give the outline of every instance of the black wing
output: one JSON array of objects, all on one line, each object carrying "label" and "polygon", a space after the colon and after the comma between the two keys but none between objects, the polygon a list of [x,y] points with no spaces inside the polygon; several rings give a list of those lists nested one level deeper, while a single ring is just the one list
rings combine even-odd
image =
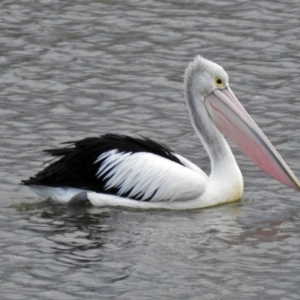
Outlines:
[{"label": "black wing", "polygon": [[[93,191],[100,193],[115,194],[119,193],[119,187],[104,188],[109,178],[105,178],[106,173],[97,177],[97,173],[103,161],[98,157],[109,151],[116,150],[120,153],[129,153],[146,152],[155,154],[182,165],[181,161],[177,158],[169,148],[159,143],[147,138],[135,138],[123,135],[109,134],[97,137],[86,138],[82,140],[64,143],[69,145],[66,147],[57,149],[43,150],[47,153],[53,156],[57,159],[33,177],[31,177],[27,180],[21,181],[25,185],[38,185],[56,187],[71,187]],[[127,197],[130,191],[119,196]],[[137,196],[135,200],[140,200],[141,196]]]}]

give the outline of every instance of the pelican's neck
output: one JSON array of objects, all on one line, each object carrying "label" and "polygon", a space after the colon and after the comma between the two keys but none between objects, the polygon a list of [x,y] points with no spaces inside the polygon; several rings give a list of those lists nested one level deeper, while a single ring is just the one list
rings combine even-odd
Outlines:
[{"label": "pelican's neck", "polygon": [[236,161],[230,148],[228,144],[223,136],[213,122],[209,116],[204,104],[204,99],[197,99],[191,90],[191,93],[187,93],[186,97],[188,108],[193,126],[195,130],[202,142],[210,158],[211,164],[211,175],[215,173],[221,167],[223,167],[224,163],[228,164],[237,165]]},{"label": "pelican's neck", "polygon": [[226,140],[210,118],[203,103],[204,103],[202,99],[195,99],[192,94],[187,97],[188,110],[190,114],[192,123],[195,130],[202,142],[210,158],[211,164],[211,172],[207,184],[205,192],[200,198],[201,201],[207,203],[207,205],[216,205],[221,203],[235,201],[241,198],[243,191],[243,178],[234,156]]},{"label": "pelican's neck", "polygon": [[205,105],[205,100],[204,98],[195,87],[196,82],[194,80],[193,73],[186,74],[185,83],[185,96],[192,123],[195,130],[202,142],[210,158],[211,164],[211,173],[209,177],[211,179],[218,178],[218,181],[223,180],[227,181],[227,177],[231,177],[236,178],[237,183],[241,181],[242,176],[233,154],[228,144],[223,136],[210,117]]}]

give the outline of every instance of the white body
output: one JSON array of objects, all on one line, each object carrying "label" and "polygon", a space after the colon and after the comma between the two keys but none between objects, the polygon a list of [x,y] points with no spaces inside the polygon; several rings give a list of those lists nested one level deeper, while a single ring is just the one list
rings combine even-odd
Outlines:
[{"label": "white body", "polygon": [[223,146],[228,149],[228,156],[221,161],[217,166],[216,172],[211,174],[209,177],[199,168],[194,164],[181,156],[176,154],[185,167],[161,157],[150,153],[136,153],[124,159],[121,154],[115,154],[116,157],[110,152],[107,158],[107,162],[115,160],[117,156],[121,163],[114,169],[114,173],[109,182],[111,185],[122,185],[123,189],[129,190],[133,187],[145,191],[146,197],[152,194],[158,186],[158,192],[150,202],[133,200],[115,195],[102,194],[75,188],[69,188],[38,186],[31,186],[35,193],[39,194],[43,198],[51,198],[62,203],[68,203],[71,198],[82,192],[87,192],[87,196],[90,202],[95,206],[119,206],[137,208],[191,209],[201,208],[220,204],[235,201],[241,198],[243,191],[243,179],[240,171],[231,151],[226,142],[222,137],[224,144]]}]

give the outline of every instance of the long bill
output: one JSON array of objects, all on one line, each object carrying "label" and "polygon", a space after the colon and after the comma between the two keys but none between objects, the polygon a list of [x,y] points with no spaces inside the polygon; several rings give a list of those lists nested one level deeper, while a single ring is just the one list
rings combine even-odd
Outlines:
[{"label": "long bill", "polygon": [[211,118],[220,131],[237,145],[244,153],[265,172],[274,178],[286,185],[297,190],[300,190],[300,185],[296,177],[279,154],[271,143],[250,116],[243,107],[229,87],[228,87],[221,90],[217,89],[207,96],[206,95],[205,104]]}]

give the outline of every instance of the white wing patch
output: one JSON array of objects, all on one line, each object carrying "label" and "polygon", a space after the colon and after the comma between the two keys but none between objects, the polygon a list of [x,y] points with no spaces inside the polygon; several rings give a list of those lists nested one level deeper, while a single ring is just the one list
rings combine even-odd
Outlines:
[{"label": "white wing patch", "polygon": [[187,167],[181,165],[172,161],[155,154],[146,152],[139,152],[135,153],[129,152],[119,152],[115,149],[104,153],[98,157],[95,163],[103,161],[96,175],[98,178],[103,176],[107,181],[104,189],[115,188],[119,188],[118,195],[120,196],[126,193],[129,193],[127,197],[132,198],[141,197],[142,201],[151,198],[151,201],[167,201],[190,200],[199,197],[203,192],[206,186],[207,176],[199,169],[202,172],[198,172],[188,165],[188,160],[184,159],[184,163]]}]

